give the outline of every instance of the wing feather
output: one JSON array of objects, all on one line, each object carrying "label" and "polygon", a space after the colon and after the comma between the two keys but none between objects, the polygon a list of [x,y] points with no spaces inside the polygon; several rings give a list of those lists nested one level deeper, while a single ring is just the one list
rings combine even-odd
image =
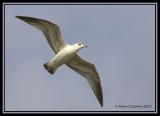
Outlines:
[{"label": "wing feather", "polygon": [[65,43],[62,37],[59,26],[46,20],[36,18],[24,16],[16,16],[16,18],[20,19],[29,24],[33,26],[42,31],[42,32],[46,38],[48,42],[48,43],[54,52],[56,53],[60,50],[65,46]]},{"label": "wing feather", "polygon": [[73,58],[69,63],[66,64],[66,65],[79,74],[84,77],[85,77],[93,91],[98,100],[102,107],[103,105],[103,97],[101,85],[99,76],[94,65],[82,59],[77,55],[74,57]]}]

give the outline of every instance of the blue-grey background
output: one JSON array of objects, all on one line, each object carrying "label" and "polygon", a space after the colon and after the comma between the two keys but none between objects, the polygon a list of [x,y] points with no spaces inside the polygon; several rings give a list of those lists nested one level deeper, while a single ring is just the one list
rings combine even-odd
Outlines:
[{"label": "blue-grey background", "polygon": [[[147,111],[154,110],[155,100],[155,7],[152,5],[5,5],[5,107],[6,111],[85,111],[87,110],[92,111],[107,111],[134,110]],[[54,75],[51,75],[44,69],[43,64],[50,60],[54,55],[43,35],[39,30],[15,18],[16,15],[22,15],[40,18],[51,21],[59,25],[65,41],[71,44],[78,42],[82,42],[88,46],[88,48],[82,49],[79,53],[81,57],[95,64],[100,76],[103,92],[104,102],[104,106],[102,109],[85,79],[74,72],[65,65],[58,69]],[[114,105],[151,105],[151,108],[118,108]]]}]

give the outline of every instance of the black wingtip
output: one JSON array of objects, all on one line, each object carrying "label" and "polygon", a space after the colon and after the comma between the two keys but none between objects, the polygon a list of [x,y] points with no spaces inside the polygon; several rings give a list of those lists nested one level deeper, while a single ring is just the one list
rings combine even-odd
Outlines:
[{"label": "black wingtip", "polygon": [[99,102],[102,108],[103,106],[103,99],[102,99],[100,100],[99,101]]},{"label": "black wingtip", "polygon": [[31,22],[35,22],[34,23],[36,22],[37,23],[41,22],[39,21],[43,19],[41,19],[27,16],[14,16],[17,18],[24,21],[25,22],[29,22],[27,23]]},{"label": "black wingtip", "polygon": [[23,20],[27,17],[25,16],[14,16],[17,18]]},{"label": "black wingtip", "polygon": [[21,16],[14,16],[17,18],[21,19],[23,17]]},{"label": "black wingtip", "polygon": [[103,103],[100,103],[101,107],[103,107]]},{"label": "black wingtip", "polygon": [[34,19],[34,18],[26,16],[15,16],[16,18],[21,19]]}]

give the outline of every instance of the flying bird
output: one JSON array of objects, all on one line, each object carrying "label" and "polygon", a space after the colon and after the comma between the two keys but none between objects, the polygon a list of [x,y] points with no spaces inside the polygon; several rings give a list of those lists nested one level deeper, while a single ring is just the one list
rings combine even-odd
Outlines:
[{"label": "flying bird", "polygon": [[44,35],[47,40],[49,45],[55,53],[55,55],[53,58],[43,65],[46,70],[51,74],[54,74],[57,69],[62,65],[65,64],[73,70],[82,76],[85,77],[88,82],[101,106],[103,107],[103,96],[102,91],[101,84],[98,72],[97,72],[95,67],[94,64],[88,62],[79,57],[80,56],[76,53],[81,49],[86,47],[88,47],[81,43],[76,43],[71,45],[67,43],[65,43],[61,34],[60,29],[58,25],[49,21],[42,19],[35,18],[26,16],[16,16],[16,18],[20,19],[25,22],[35,27],[41,31]]}]

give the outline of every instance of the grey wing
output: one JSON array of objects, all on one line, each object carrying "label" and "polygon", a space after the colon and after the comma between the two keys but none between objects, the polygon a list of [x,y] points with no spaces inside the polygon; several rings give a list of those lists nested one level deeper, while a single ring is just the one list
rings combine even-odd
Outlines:
[{"label": "grey wing", "polygon": [[29,24],[36,27],[40,30],[42,31],[48,42],[53,51],[56,53],[60,50],[65,46],[65,43],[63,39],[61,34],[60,29],[61,28],[57,27],[59,26],[46,20],[36,18],[24,16],[16,16],[16,18],[20,19]]},{"label": "grey wing", "polygon": [[94,93],[98,100],[102,107],[103,105],[103,96],[101,86],[100,79],[97,71],[96,70],[95,66],[92,64],[82,59],[77,55],[75,56],[74,56],[72,60],[69,63],[65,64],[71,68],[71,69],[75,71],[82,76],[86,78],[89,83],[90,86],[94,92]]}]

